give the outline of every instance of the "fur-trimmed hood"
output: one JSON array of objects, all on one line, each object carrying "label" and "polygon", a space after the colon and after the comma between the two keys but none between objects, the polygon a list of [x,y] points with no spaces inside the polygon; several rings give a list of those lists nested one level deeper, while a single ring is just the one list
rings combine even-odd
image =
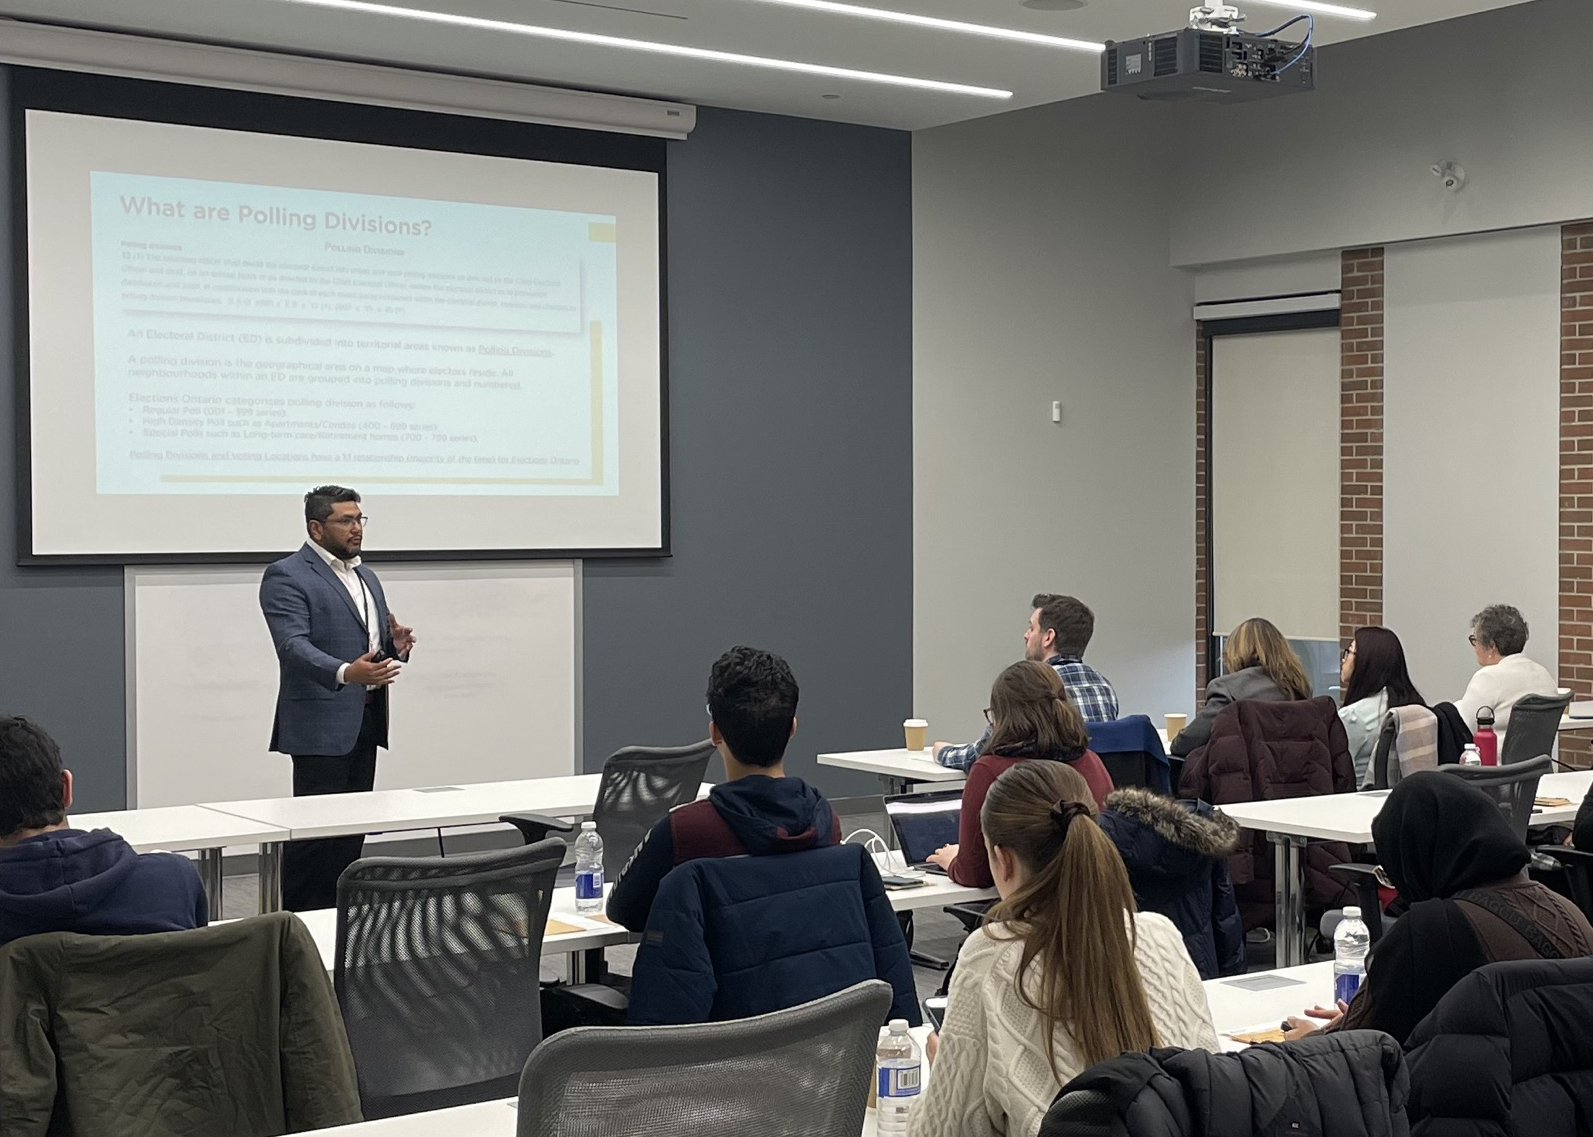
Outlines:
[{"label": "fur-trimmed hood", "polygon": [[1100,821],[1118,847],[1132,875],[1143,872],[1182,877],[1198,871],[1209,871],[1209,861],[1230,855],[1240,846],[1242,827],[1208,803],[1174,800],[1142,788],[1131,787],[1115,790],[1107,799]]}]

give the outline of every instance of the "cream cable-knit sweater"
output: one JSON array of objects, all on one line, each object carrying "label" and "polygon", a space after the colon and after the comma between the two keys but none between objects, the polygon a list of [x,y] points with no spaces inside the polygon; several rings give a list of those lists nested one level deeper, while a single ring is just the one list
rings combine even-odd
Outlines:
[{"label": "cream cable-knit sweater", "polygon": [[[1047,1060],[1040,1015],[1019,997],[1014,981],[1022,950],[1021,940],[994,938],[981,929],[970,934],[959,953],[937,1055],[926,1089],[910,1115],[909,1137],[978,1137],[1035,1134],[1061,1083],[1053,1076]],[[1218,1051],[1219,1045],[1202,983],[1176,927],[1162,915],[1138,913],[1135,958],[1146,989],[1159,1046]],[[1055,1055],[1063,1083],[1085,1069],[1065,1029],[1059,1026],[1055,1035]]]}]

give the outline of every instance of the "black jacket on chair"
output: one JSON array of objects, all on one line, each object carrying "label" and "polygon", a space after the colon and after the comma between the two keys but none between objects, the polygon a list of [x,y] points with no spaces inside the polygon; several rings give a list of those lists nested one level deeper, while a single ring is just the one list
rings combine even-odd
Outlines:
[{"label": "black jacket on chair", "polygon": [[1411,1081],[1410,1112],[1413,1134],[1449,1137],[1505,1133],[1546,1137],[1570,1137],[1593,1130],[1593,990],[1593,958],[1564,961],[1518,961],[1486,965],[1455,985],[1414,1031],[1407,1045]]},{"label": "black jacket on chair", "polygon": [[1237,1053],[1217,1054],[1196,1050],[1155,1049],[1147,1053],[1129,1053],[1096,1065],[1063,1086],[1040,1128],[1039,1137],[1082,1137],[1087,1134],[1129,1134],[1139,1137],[1406,1137],[1410,1133],[1406,1115],[1408,1080],[1400,1048],[1386,1035],[1369,1031],[1347,1031],[1316,1035],[1293,1043],[1254,1046]]}]

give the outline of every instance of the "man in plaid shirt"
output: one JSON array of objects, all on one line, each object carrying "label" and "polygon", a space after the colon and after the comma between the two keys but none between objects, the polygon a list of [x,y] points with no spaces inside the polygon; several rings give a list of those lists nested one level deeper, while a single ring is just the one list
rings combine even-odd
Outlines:
[{"label": "man in plaid shirt", "polygon": [[[1038,594],[1033,598],[1030,620],[1024,635],[1026,659],[1045,662],[1054,668],[1061,679],[1067,696],[1080,712],[1086,723],[1112,721],[1118,717],[1118,700],[1111,683],[1100,673],[1083,662],[1082,656],[1093,634],[1093,612],[1075,597],[1053,594]],[[988,725],[979,741],[971,744],[934,743],[934,756],[942,766],[967,771],[982,754],[993,730]]]}]

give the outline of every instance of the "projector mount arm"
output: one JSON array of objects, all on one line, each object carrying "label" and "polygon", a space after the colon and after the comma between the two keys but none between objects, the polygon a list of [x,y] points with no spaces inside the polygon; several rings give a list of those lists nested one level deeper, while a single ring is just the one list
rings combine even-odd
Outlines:
[{"label": "projector mount arm", "polygon": [[1195,7],[1190,10],[1189,27],[1204,31],[1215,31],[1227,34],[1237,33],[1245,17],[1234,5],[1222,2],[1216,2]]}]

